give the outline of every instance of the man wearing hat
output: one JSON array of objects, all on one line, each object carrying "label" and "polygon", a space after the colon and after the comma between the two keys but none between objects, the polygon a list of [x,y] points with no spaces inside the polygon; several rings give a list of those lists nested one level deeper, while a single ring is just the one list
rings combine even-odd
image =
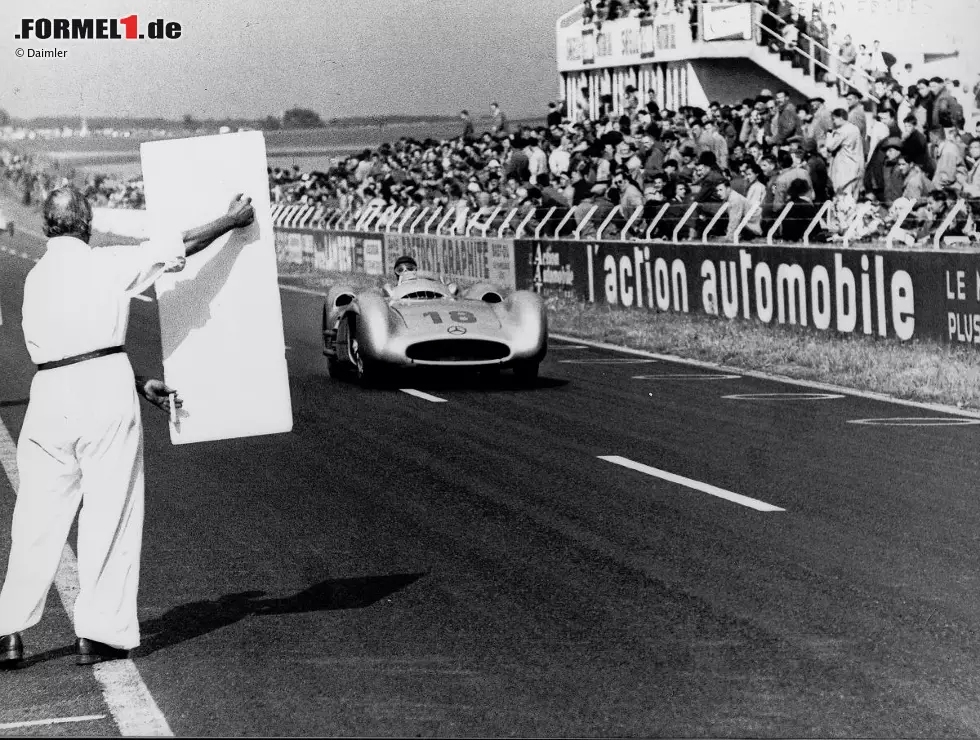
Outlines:
[{"label": "man wearing hat", "polygon": [[882,167],[882,180],[883,184],[881,201],[888,207],[903,195],[905,178],[899,165],[899,159],[901,154],[902,142],[900,138],[890,137],[883,143],[884,159]]}]

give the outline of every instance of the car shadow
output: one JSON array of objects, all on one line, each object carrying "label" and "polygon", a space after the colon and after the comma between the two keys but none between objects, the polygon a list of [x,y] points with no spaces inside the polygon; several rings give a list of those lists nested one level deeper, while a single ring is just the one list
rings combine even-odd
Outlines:
[{"label": "car shadow", "polygon": [[[144,658],[156,652],[205,635],[238,622],[247,617],[277,616],[310,612],[366,608],[419,580],[426,573],[408,573],[325,580],[290,596],[280,597],[265,597],[265,591],[253,590],[223,595],[215,599],[197,601],[175,607],[161,616],[140,623],[142,644],[131,652],[131,658]],[[75,650],[73,644],[30,656],[23,663],[24,667],[73,655]]]}]

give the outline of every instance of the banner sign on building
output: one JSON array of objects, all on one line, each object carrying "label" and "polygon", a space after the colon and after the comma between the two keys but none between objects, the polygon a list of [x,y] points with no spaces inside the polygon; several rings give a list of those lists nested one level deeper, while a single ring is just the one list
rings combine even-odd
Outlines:
[{"label": "banner sign on building", "polygon": [[[634,65],[651,60],[664,52],[678,51],[679,39],[692,40],[687,14],[670,13],[644,19],[626,18],[605,22],[600,30],[592,26],[584,27],[579,24],[559,29],[557,38],[558,68],[560,72],[581,70],[595,66],[608,67]],[[684,56],[683,51],[664,61],[680,60]],[[749,14],[749,31],[751,35],[751,18]],[[752,5],[746,5],[744,9],[749,10]]]},{"label": "banner sign on building", "polygon": [[701,5],[704,16],[703,21],[703,39],[707,41],[730,40],[751,40],[753,31],[752,15],[754,8],[754,4],[745,3],[730,5],[714,5],[706,3]]},{"label": "banner sign on building", "polygon": [[980,345],[980,275],[975,254],[947,251],[910,251],[816,248],[655,243],[647,244],[611,242],[599,243],[517,240],[516,288],[536,290],[548,295],[569,295],[591,302],[626,308],[712,315],[730,319],[757,320],[770,325],[798,325],[841,334],[860,334],[903,340],[930,338],[954,344]]}]

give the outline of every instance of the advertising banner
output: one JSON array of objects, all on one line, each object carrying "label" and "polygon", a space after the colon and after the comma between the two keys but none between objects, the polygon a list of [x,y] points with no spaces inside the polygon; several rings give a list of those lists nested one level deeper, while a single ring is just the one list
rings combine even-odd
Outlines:
[{"label": "advertising banner", "polygon": [[570,295],[591,302],[624,308],[707,314],[731,319],[758,320],[766,324],[799,325],[842,334],[862,334],[902,340],[928,338],[955,344],[980,345],[980,260],[976,254],[947,251],[909,251],[848,249],[655,243],[649,244],[611,242],[602,243],[519,240],[515,243],[518,288],[535,290],[547,295]]},{"label": "advertising banner", "polygon": [[[585,27],[578,25],[559,29],[557,38],[558,68],[560,72],[581,70],[586,68],[634,65],[649,61],[662,52],[678,51],[679,39],[691,39],[689,22],[686,14],[668,13],[645,19],[626,18],[605,22],[600,30],[592,26]],[[751,15],[746,15],[749,19],[749,31],[751,34]],[[671,59],[681,58],[676,53]],[[745,9],[749,10],[751,6],[746,4]]]},{"label": "advertising banner", "polygon": [[383,235],[348,232],[325,232],[321,230],[279,228],[274,231],[277,257],[280,263],[302,264],[317,270],[339,272],[359,272],[371,275],[382,275],[384,271]]},{"label": "advertising banner", "polygon": [[752,38],[752,21],[753,5],[743,3],[732,5],[720,5],[705,4],[701,6],[704,14],[703,29],[703,39],[707,41],[728,40],[748,40]]},{"label": "advertising banner", "polygon": [[489,282],[500,286],[513,288],[515,284],[514,243],[513,239],[500,239],[469,237],[458,237],[415,234],[385,234],[386,252],[386,264],[390,267],[398,256],[405,254],[411,255],[417,260],[420,270],[435,273],[446,279],[467,282]]}]

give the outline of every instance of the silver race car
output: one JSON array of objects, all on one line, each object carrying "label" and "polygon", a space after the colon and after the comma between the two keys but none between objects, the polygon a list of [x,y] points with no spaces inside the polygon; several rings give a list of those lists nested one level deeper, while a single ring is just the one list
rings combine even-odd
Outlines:
[{"label": "silver race car", "polygon": [[391,287],[359,291],[341,284],[330,289],[323,310],[323,349],[330,377],[355,378],[365,384],[378,380],[386,369],[424,366],[485,369],[512,368],[519,379],[529,384],[537,378],[539,366],[547,351],[547,323],[545,307],[539,295],[529,291],[516,291],[507,296],[490,284],[479,284],[460,293],[456,286],[420,276]]}]

